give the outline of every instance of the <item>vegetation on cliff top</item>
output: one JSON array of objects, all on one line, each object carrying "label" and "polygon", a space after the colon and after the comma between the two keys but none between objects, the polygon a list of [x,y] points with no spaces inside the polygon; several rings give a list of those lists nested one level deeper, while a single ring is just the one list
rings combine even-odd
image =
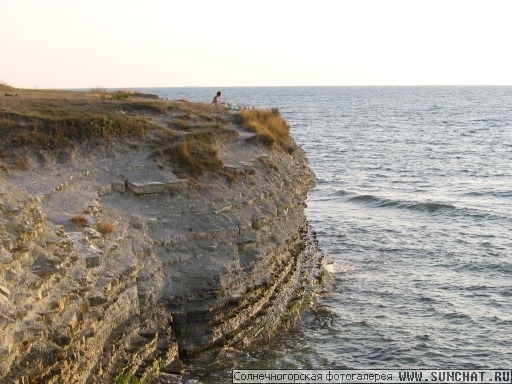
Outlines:
[{"label": "vegetation on cliff top", "polygon": [[65,155],[74,152],[83,142],[99,146],[112,142],[137,142],[145,138],[149,130],[153,130],[153,155],[155,159],[168,161],[176,173],[194,177],[200,176],[206,172],[222,173],[223,164],[218,151],[219,145],[239,138],[238,129],[226,128],[225,124],[243,127],[255,135],[249,140],[290,151],[295,147],[289,133],[289,126],[276,108],[268,111],[253,109],[242,110],[239,114],[229,114],[226,110],[203,103],[194,103],[183,101],[168,101],[160,99],[156,96],[127,91],[108,92],[102,89],[94,89],[88,92],[53,90],[34,90],[16,89],[0,82],[0,161],[3,168],[15,167],[23,168],[20,158],[27,148],[39,151],[58,152]]},{"label": "vegetation on cliff top", "polygon": [[187,134],[189,135],[180,135],[170,132],[163,134],[161,138],[154,143],[154,157],[166,156],[169,157],[178,174],[188,174],[194,177],[199,176],[207,172],[219,173],[223,167],[223,163],[218,154],[213,133],[209,131],[203,131]]},{"label": "vegetation on cliff top", "polygon": [[0,91],[4,92],[7,91],[11,91],[15,90],[14,88],[2,82],[0,82]]},{"label": "vegetation on cliff top", "polygon": [[278,108],[273,108],[269,110],[253,109],[242,110],[240,113],[242,120],[242,125],[250,131],[255,133],[253,140],[263,143],[272,147],[276,145],[290,152],[294,150],[294,146],[291,140],[290,133],[290,125],[283,119]]},{"label": "vegetation on cliff top", "polygon": [[153,125],[148,119],[127,115],[136,112],[161,113],[165,108],[159,101],[143,99],[136,96],[133,100],[116,100],[117,93],[96,92],[45,91],[33,90],[16,90],[16,94],[6,93],[3,97],[3,101],[0,105],[0,134],[3,150],[9,147],[31,147],[37,149],[48,149],[52,150],[69,148],[87,140],[98,143],[120,138],[133,138],[140,140]]}]

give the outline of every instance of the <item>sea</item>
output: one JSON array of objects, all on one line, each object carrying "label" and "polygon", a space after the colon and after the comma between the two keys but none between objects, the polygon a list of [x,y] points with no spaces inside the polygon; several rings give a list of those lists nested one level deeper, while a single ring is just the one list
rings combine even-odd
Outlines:
[{"label": "sea", "polygon": [[223,102],[266,109],[276,107],[290,124],[293,137],[306,152],[318,182],[307,198],[306,218],[316,232],[321,250],[333,260],[331,272],[335,285],[328,294],[316,297],[312,307],[304,311],[300,321],[288,332],[240,350],[228,351],[215,360],[191,362],[186,374],[202,383],[229,383],[232,369],[512,369],[512,87],[471,86],[399,87],[348,87],[280,87],[148,88],[143,90],[171,100],[180,99],[209,103],[220,89]]}]

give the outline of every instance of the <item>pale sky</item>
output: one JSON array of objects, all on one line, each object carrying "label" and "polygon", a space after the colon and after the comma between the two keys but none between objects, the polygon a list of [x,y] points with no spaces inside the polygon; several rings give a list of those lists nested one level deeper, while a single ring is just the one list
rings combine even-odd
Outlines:
[{"label": "pale sky", "polygon": [[512,85],[512,1],[508,0],[258,0],[0,0],[0,81],[19,88],[105,88],[207,86],[396,85]]}]

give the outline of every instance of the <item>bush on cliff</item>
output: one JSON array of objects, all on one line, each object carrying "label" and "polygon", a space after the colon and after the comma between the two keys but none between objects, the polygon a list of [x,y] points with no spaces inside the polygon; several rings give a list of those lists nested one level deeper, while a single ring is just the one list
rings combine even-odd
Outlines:
[{"label": "bush on cliff", "polygon": [[223,162],[219,157],[213,133],[211,132],[196,132],[185,135],[177,135],[170,132],[161,137],[159,141],[153,146],[155,156],[168,155],[177,173],[182,173],[196,177],[200,176],[207,172],[217,173],[221,171],[223,166]]},{"label": "bush on cliff", "polygon": [[240,110],[240,114],[242,119],[242,125],[248,130],[255,133],[254,140],[261,142],[271,147],[276,145],[286,150],[289,150],[291,144],[290,131],[290,127],[281,115],[279,109],[273,108],[269,110],[251,109]]}]

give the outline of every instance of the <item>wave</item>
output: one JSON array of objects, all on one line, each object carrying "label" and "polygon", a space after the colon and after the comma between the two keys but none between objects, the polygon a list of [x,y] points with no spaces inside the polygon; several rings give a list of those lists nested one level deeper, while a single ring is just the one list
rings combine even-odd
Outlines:
[{"label": "wave", "polygon": [[486,192],[470,192],[466,193],[466,196],[477,197],[489,196],[494,197],[507,198],[512,197],[512,191],[490,191]]},{"label": "wave", "polygon": [[353,193],[343,190],[339,190],[337,191],[333,193],[332,192],[332,196],[345,196],[350,195]]},{"label": "wave", "polygon": [[391,208],[406,209],[432,213],[442,211],[448,211],[457,209],[454,205],[438,202],[426,202],[404,201],[383,198],[373,195],[366,194],[364,195],[357,195],[350,198],[346,201],[357,203],[362,203],[380,208]]},{"label": "wave", "polygon": [[346,202],[360,204],[377,208],[383,208],[402,209],[409,210],[431,214],[447,214],[459,216],[468,216],[477,219],[484,219],[501,220],[505,217],[496,213],[496,212],[466,207],[459,207],[449,203],[433,201],[417,201],[397,200],[381,197],[371,194],[364,194],[360,195],[355,193],[344,190],[339,190],[330,194],[325,200],[326,201],[336,198],[340,198]]}]

